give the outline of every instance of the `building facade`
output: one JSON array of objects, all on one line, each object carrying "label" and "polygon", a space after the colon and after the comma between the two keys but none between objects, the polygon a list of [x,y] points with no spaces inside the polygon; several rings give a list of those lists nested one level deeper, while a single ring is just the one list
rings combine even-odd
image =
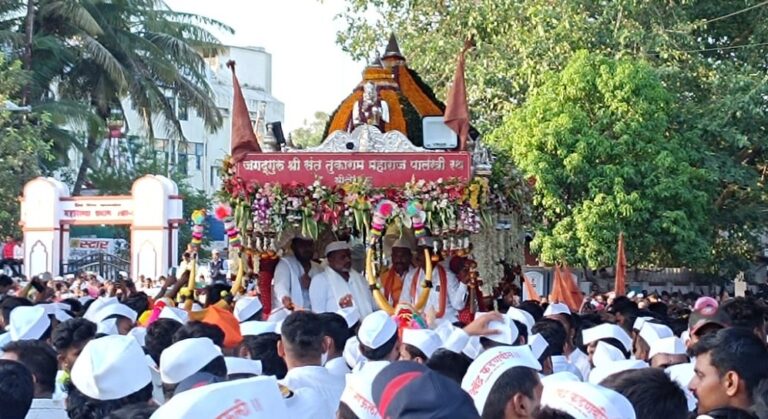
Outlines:
[{"label": "building facade", "polygon": [[[238,78],[254,124],[262,112],[266,123],[284,122],[284,104],[272,95],[272,56],[264,48],[227,46],[219,56],[206,58],[208,82],[213,93],[215,102],[223,117],[222,126],[215,132],[208,131],[202,118],[178,96],[169,90],[168,96],[175,105],[175,111],[180,122],[186,142],[173,138],[164,138],[166,131],[160,121],[156,121],[153,130],[156,137],[152,145],[158,157],[187,176],[188,184],[211,195],[220,187],[218,172],[223,160],[230,151],[231,112],[233,89],[231,71],[226,65],[229,60],[236,61]],[[121,139],[106,141],[102,153],[110,153],[111,161],[115,160],[114,153],[131,153],[119,143],[128,145],[127,149],[134,149],[132,142],[139,142],[145,146],[150,144],[146,129],[139,114],[133,108],[127,99],[123,104],[125,112]],[[70,153],[71,168],[76,172],[82,158],[81,153],[73,149]],[[116,159],[130,161],[131,156],[124,159]]]}]

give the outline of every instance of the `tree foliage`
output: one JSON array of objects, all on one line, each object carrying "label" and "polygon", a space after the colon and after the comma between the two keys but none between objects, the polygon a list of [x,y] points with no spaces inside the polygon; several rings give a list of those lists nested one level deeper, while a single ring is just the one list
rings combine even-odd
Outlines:
[{"label": "tree foliage", "polygon": [[329,114],[319,111],[314,113],[314,119],[311,121],[304,120],[303,126],[291,132],[291,139],[294,145],[303,148],[313,147],[319,145],[324,140],[322,137],[325,127],[329,119]]},{"label": "tree foliage", "polygon": [[[27,102],[56,116],[56,125],[46,136],[51,140],[53,149],[59,153],[59,163],[66,163],[66,153],[74,146],[84,155],[73,190],[77,194],[87,178],[89,170],[97,165],[94,156],[106,137],[106,122],[123,111],[124,99],[143,119],[143,127],[128,127],[136,130],[143,129],[151,140],[157,136],[185,140],[175,109],[176,97],[181,98],[201,117],[209,130],[219,129],[223,121],[206,79],[206,67],[203,56],[218,50],[222,45],[207,28],[230,29],[212,19],[169,10],[161,0],[140,0],[127,2],[38,0],[29,9],[25,0],[11,0],[0,7],[0,41],[5,41],[14,48],[14,52],[24,57],[26,66],[33,76],[25,91]],[[163,129],[161,133],[154,133],[155,124]]]},{"label": "tree foliage", "polygon": [[547,74],[541,87],[531,92],[525,104],[510,115],[492,137],[492,142],[509,153],[522,171],[536,180],[533,201],[537,209],[536,234],[532,246],[544,261],[552,263],[565,260],[587,266],[609,266],[615,258],[615,243],[619,232],[625,232],[631,265],[641,262],[664,266],[673,265],[701,266],[708,256],[711,232],[708,221],[711,198],[708,193],[709,176],[706,171],[695,167],[698,150],[690,148],[671,128],[672,98],[650,67],[633,59],[611,59],[582,51],[575,54],[561,72]]},{"label": "tree foliage", "polygon": [[13,113],[5,110],[6,101],[16,104],[20,98],[19,93],[25,77],[19,61],[8,63],[0,54],[0,230],[4,235],[8,234],[18,237],[20,232],[18,223],[20,216],[19,212],[20,208],[18,199],[26,182],[41,174],[40,163],[47,157],[47,146],[41,139],[40,134],[48,119],[46,115],[40,115]]},{"label": "tree foliage", "polygon": [[[452,79],[456,56],[466,38],[473,37],[477,46],[467,57],[466,77],[473,124],[497,139],[511,132],[501,121],[513,119],[544,84],[563,71],[579,50],[614,60],[634,59],[645,64],[659,79],[669,95],[664,137],[691,154],[684,159],[712,177],[705,190],[691,190],[711,195],[708,209],[695,212],[706,219],[710,227],[709,232],[691,231],[710,246],[703,269],[726,276],[748,266],[762,245],[759,238],[768,222],[765,175],[768,171],[768,116],[765,99],[768,95],[768,24],[768,4],[759,0],[720,1],[712,0],[630,1],[563,0],[556,4],[545,0],[482,0],[461,2],[397,0],[346,0],[346,8],[338,17],[347,24],[338,35],[338,43],[355,58],[369,57],[383,46],[389,32],[394,31],[409,62],[443,98]],[[639,263],[671,263],[688,247],[697,253],[681,259],[677,263],[694,263],[701,256],[699,245],[679,234],[674,242],[640,231],[640,236],[627,238],[629,258]],[[546,230],[542,219],[536,233],[549,234],[561,244],[551,250],[551,257],[561,258],[563,253],[602,261],[592,249],[575,250],[580,244],[573,229]],[[604,230],[578,233],[595,236],[595,243],[615,249],[615,231],[625,221],[621,218]],[[665,251],[639,252],[648,245],[631,248],[632,241],[640,243],[658,240]],[[603,170],[589,170],[593,183],[612,183]],[[658,167],[657,157],[646,153],[651,167]],[[587,198],[593,189],[583,189],[577,192]],[[587,108],[600,108],[596,102],[586,102]],[[545,207],[538,201],[535,208],[543,214]],[[697,220],[689,219],[693,226],[701,226]]]}]

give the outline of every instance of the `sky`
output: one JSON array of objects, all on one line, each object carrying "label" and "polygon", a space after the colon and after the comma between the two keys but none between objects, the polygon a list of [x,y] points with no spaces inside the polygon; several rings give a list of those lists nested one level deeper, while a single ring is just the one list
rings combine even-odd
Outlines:
[{"label": "sky", "polygon": [[234,34],[218,33],[222,42],[227,45],[264,47],[272,56],[272,95],[285,104],[284,130],[289,132],[302,126],[305,119],[311,121],[316,111],[332,112],[359,82],[365,63],[355,63],[335,42],[337,30],[342,24],[332,18],[343,9],[343,0],[325,0],[321,3],[317,0],[165,0],[167,5],[177,11],[194,13],[215,19],[233,28]]}]

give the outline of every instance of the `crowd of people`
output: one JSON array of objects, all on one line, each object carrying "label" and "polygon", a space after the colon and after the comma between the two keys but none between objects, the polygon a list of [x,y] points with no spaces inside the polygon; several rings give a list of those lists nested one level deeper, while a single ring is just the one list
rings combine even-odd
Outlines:
[{"label": "crowd of people", "polygon": [[[278,261],[267,293],[251,282],[237,289],[215,255],[207,282],[188,281],[194,259],[188,259],[167,277],[107,280],[89,272],[60,278],[46,273],[26,281],[0,274],[0,402],[0,419],[242,418],[353,418],[614,419],[697,418],[768,419],[768,354],[764,300],[755,296],[732,298],[666,294],[654,295],[602,296],[574,309],[561,302],[512,299],[483,308],[473,301],[470,260],[458,257],[443,261],[430,253],[430,243],[395,242],[388,256],[392,266],[379,275],[380,288],[373,288],[352,266],[352,251],[345,241],[326,245],[322,260],[314,260],[314,242],[298,236],[290,242],[291,251]],[[423,302],[423,312],[384,310],[371,294],[378,291],[391,306],[412,308]],[[433,286],[424,300],[419,297],[430,264]]]}]

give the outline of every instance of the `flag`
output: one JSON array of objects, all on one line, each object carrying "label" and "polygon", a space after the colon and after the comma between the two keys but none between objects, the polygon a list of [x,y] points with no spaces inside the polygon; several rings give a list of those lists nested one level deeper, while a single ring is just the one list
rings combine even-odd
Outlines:
[{"label": "flag", "polygon": [[578,287],[573,275],[570,271],[567,265],[563,265],[562,274],[563,281],[566,292],[566,298],[569,302],[568,304],[570,309],[575,312],[580,310],[583,302],[583,296],[581,291]]},{"label": "flag", "polygon": [[542,299],[539,295],[531,282],[523,272],[522,274],[521,272],[523,281],[528,298],[528,300],[540,301]]},{"label": "flag", "polygon": [[453,84],[449,92],[446,104],[444,119],[445,124],[455,132],[459,138],[459,151],[465,151],[469,132],[469,114],[464,74],[465,64],[465,52],[474,45],[471,39],[466,42],[464,47],[459,54],[457,66],[455,71]]},{"label": "flag", "polygon": [[566,302],[564,294],[564,290],[562,288],[563,284],[562,283],[560,270],[559,265],[556,264],[554,268],[554,276],[552,282],[552,291],[550,295],[550,303],[564,303]]},{"label": "flag", "polygon": [[623,233],[619,234],[615,274],[615,296],[620,296],[625,295],[625,291],[626,269],[627,265],[626,261],[624,243]]},{"label": "flag", "polygon": [[235,164],[243,160],[246,154],[253,153],[260,153],[261,150],[253,128],[248,110],[235,70],[235,61],[228,61],[227,66],[232,70],[233,88],[233,101],[231,113],[231,163]]}]

